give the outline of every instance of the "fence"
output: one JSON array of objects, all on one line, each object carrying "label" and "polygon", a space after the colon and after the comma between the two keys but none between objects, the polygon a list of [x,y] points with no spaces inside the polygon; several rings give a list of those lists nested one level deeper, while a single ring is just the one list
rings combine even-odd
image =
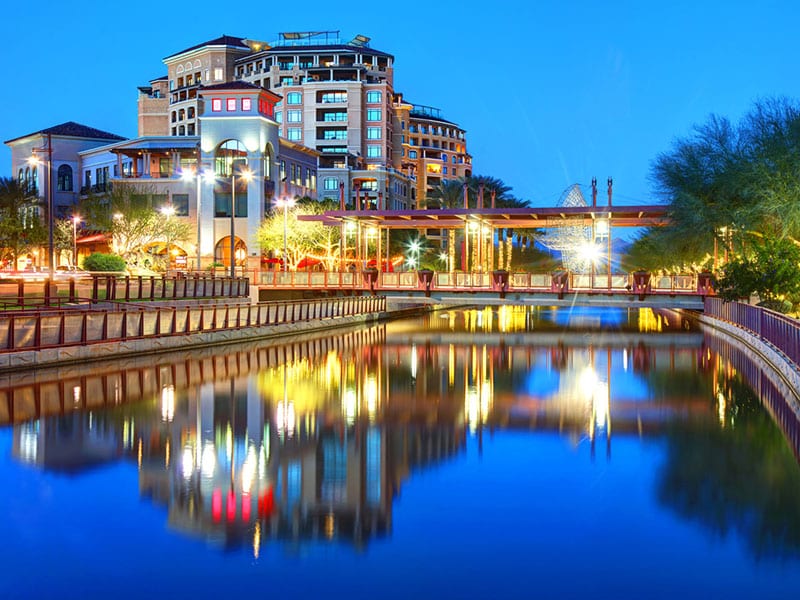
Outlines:
[{"label": "fence", "polygon": [[755,334],[778,349],[796,365],[800,368],[800,322],[785,315],[756,306],[735,302],[724,302],[718,297],[706,297],[704,310],[705,314],[737,325]]},{"label": "fence", "polygon": [[386,297],[369,296],[363,297],[348,297],[301,301],[272,302],[252,304],[143,308],[122,305],[118,310],[56,310],[0,315],[0,352],[6,352],[129,340],[227,330],[234,330],[350,316],[386,311]]}]

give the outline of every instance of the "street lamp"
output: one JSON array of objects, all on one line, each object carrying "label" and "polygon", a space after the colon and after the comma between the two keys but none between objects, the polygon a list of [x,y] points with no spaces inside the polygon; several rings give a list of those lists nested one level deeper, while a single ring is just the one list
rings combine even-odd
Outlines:
[{"label": "street lamp", "polygon": [[72,257],[73,259],[73,266],[77,268],[78,264],[77,256],[78,258],[77,249],[77,224],[81,221],[80,216],[76,215],[73,215],[72,220],[72,231],[73,253]]},{"label": "street lamp", "polygon": [[165,251],[166,257],[166,270],[168,271],[171,266],[171,255],[170,251],[171,243],[169,221],[170,217],[175,214],[175,209],[171,204],[167,204],[161,207],[161,213],[167,218],[166,235],[166,247]]},{"label": "street lamp", "polygon": [[202,233],[201,214],[201,200],[202,190],[201,186],[203,181],[213,181],[214,177],[212,173],[200,170],[198,163],[198,168],[186,170],[181,173],[181,178],[185,181],[189,182],[196,179],[196,216],[197,236],[196,245],[197,249],[196,264],[197,271],[201,271],[201,237]]},{"label": "street lamp", "polygon": [[279,198],[275,200],[276,207],[283,208],[283,270],[285,273],[288,269],[288,256],[287,239],[288,209],[296,204],[294,198]]},{"label": "street lamp", "polygon": [[43,152],[47,153],[47,161],[45,164],[47,169],[46,184],[46,197],[47,209],[48,231],[48,262],[49,284],[54,280],[54,264],[55,260],[54,241],[54,222],[53,205],[52,182],[52,144],[49,134],[46,148],[33,148],[34,155],[29,158],[28,163],[32,165],[38,165],[43,163],[35,156],[36,152]]}]

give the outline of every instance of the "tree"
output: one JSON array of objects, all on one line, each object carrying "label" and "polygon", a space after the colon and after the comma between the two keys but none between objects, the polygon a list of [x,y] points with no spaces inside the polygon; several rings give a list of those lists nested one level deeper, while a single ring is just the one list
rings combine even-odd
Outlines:
[{"label": "tree", "polygon": [[683,262],[702,263],[712,251],[713,244],[723,230],[734,230],[743,234],[732,239],[727,237],[723,240],[730,252],[737,253],[753,234],[800,240],[800,107],[786,99],[770,99],[757,102],[748,114],[736,125],[724,118],[712,115],[705,124],[696,126],[688,137],[677,140],[670,151],[658,156],[653,165],[651,175],[658,194],[670,205],[669,212],[671,223],[663,233],[651,236],[657,247],[665,250],[676,245]]},{"label": "tree", "polygon": [[[189,224],[154,205],[154,190],[147,186],[125,184],[115,186],[108,195],[90,197],[83,202],[81,210],[90,226],[110,234],[112,252],[123,257],[128,264],[149,266],[146,263],[153,259],[148,254],[148,249],[155,245],[161,245],[168,253],[171,246],[189,239],[191,235]],[[168,261],[160,267],[167,268]]]},{"label": "tree", "polygon": [[761,305],[786,313],[800,302],[800,246],[790,240],[767,237],[751,243],[747,253],[736,257],[725,266],[724,273],[715,283],[718,295],[727,301],[748,298],[754,294],[758,295]]},{"label": "tree", "polygon": [[[317,201],[303,197],[293,208],[288,210],[286,224],[287,264],[295,268],[304,258],[322,261],[327,270],[334,270],[339,257],[341,233],[339,228],[327,226],[317,221],[301,221],[297,217],[301,215],[316,215],[338,208],[338,204],[332,201]],[[277,256],[283,255],[284,233],[284,209],[275,209],[263,221],[257,233],[258,242],[264,253],[272,252]]]},{"label": "tree", "polygon": [[12,178],[0,178],[0,257],[4,261],[16,266],[17,259],[24,254],[45,243],[47,236],[46,231],[40,220],[38,212],[38,200],[27,186]]},{"label": "tree", "polygon": [[[440,209],[451,209],[463,207],[464,191],[464,182],[461,180],[442,180],[439,185],[433,188],[428,196],[428,201],[438,203]],[[455,269],[457,234],[457,230],[452,228],[448,230],[448,267],[451,272]]]}]

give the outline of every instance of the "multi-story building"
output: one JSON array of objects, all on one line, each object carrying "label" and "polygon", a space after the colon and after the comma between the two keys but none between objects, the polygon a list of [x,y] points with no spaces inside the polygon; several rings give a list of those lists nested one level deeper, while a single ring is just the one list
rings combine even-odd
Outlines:
[{"label": "multi-story building", "polygon": [[[237,263],[254,270],[261,263],[255,232],[276,198],[302,196],[331,200],[348,208],[399,210],[425,207],[426,195],[441,179],[471,175],[471,166],[463,128],[441,118],[436,109],[406,104],[394,89],[394,56],[369,47],[369,38],[360,35],[344,42],[337,32],[281,33],[277,42],[269,43],[225,35],[165,57],[167,73],[138,88],[138,137],[129,141],[108,133],[96,139],[86,127],[80,147],[62,146],[51,155],[71,168],[70,198],[58,196],[59,213],[68,213],[80,195],[106,192],[110,185],[138,186],[150,207],[172,206],[176,218],[185,219],[197,233],[180,251],[202,267],[213,261],[229,265],[233,249]],[[14,168],[23,179],[31,148],[27,137],[9,141]],[[231,179],[232,168],[245,165],[254,177],[248,182]],[[210,183],[198,176],[212,172],[217,178]]]}]

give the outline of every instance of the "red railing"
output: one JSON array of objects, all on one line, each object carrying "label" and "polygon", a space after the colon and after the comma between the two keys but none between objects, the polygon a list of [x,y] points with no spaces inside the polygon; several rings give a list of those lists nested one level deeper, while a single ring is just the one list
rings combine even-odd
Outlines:
[{"label": "red railing", "polygon": [[115,310],[52,310],[0,315],[0,353],[158,337],[268,326],[381,312],[386,311],[386,298],[377,296],[353,296],[312,300],[272,302],[252,304],[156,307],[152,308],[122,305]]},{"label": "red railing", "polygon": [[779,350],[798,367],[800,367],[800,321],[779,313],[756,306],[735,302],[723,302],[719,297],[705,297],[705,314],[731,323],[750,331]]}]

